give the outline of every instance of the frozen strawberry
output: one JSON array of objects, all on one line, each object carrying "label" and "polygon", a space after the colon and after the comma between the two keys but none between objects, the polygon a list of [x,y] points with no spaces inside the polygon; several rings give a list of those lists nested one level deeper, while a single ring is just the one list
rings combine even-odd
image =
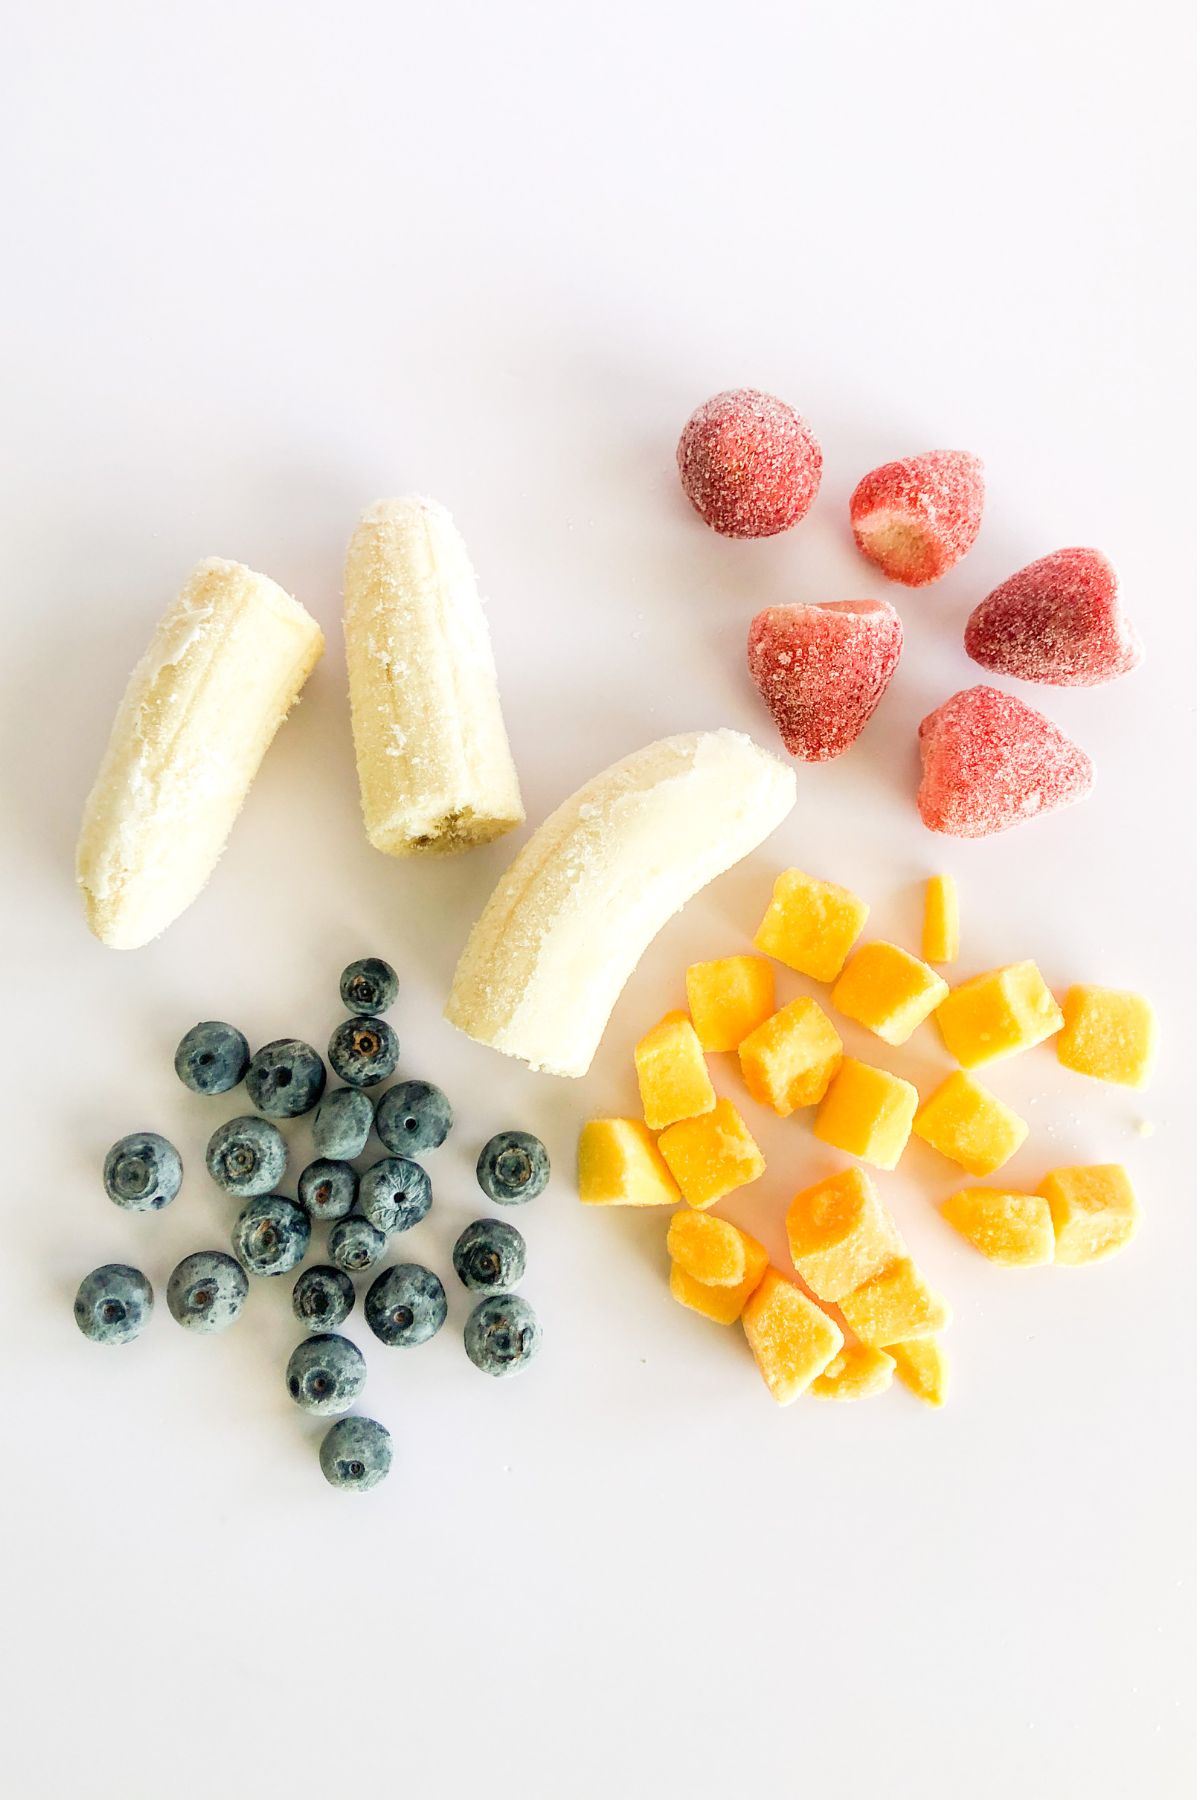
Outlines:
[{"label": "frozen strawberry", "polygon": [[977,686],[955,694],[920,723],[919,741],[923,767],[917,802],[922,821],[932,830],[967,838],[988,836],[1042,813],[1085,799],[1095,782],[1092,760],[1046,717],[1022,701],[989,686]]},{"label": "frozen strawberry", "polygon": [[761,611],[751,622],[748,641],[748,669],[769,709],[789,752],[807,761],[824,761],[840,755],[855,741],[881,701],[899,660],[903,637],[901,619],[886,601],[863,600],[776,606]]},{"label": "frozen strawberry", "polygon": [[914,587],[926,585],[943,576],[971,547],[979,531],[984,499],[983,465],[977,457],[961,451],[936,451],[884,464],[861,479],[850,500],[851,524],[859,549],[892,580]]},{"label": "frozen strawberry", "polygon": [[789,528],[805,515],[817,492],[822,472],[822,452],[807,422],[789,405],[765,392],[741,388],[717,394],[697,409],[685,425],[676,453],[684,492],[706,524],[724,535],[739,538],[772,536]]},{"label": "frozen strawberry", "polygon": [[1116,571],[1102,552],[1087,548],[1065,548],[1025,566],[997,587],[975,608],[967,623],[964,639],[967,653],[986,669],[1021,679],[1063,686],[1096,686],[1136,668],[1144,654],[1140,638],[1124,614]]}]

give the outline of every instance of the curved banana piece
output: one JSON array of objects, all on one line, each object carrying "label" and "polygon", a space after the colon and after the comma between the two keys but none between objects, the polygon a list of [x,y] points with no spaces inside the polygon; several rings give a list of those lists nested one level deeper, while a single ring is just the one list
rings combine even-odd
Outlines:
[{"label": "curved banana piece", "polygon": [[492,840],[524,820],[519,787],[501,712],[494,660],[485,616],[466,548],[447,510],[430,499],[411,497],[376,502],[363,516],[349,545],[345,573],[345,631],[353,727],[364,818],[370,843],[390,855],[456,851]]},{"label": "curved banana piece", "polygon": [[569,1076],[586,1074],[620,991],[653,937],[696,891],[755,848],[790,812],[796,794],[795,772],[740,733],[723,730],[667,737],[633,754],[601,773],[560,806],[527,842],[496,887],[459,961],[444,1016],[468,1035],[546,1072]]},{"label": "curved banana piece", "polygon": [[211,559],[199,563],[158,626],[149,648],[130,677],[94,787],[86,803],[77,852],[77,872],[90,928],[102,942],[117,949],[141,946],[163,931],[198,895],[212,872],[266,749],[324,648],[320,629],[304,608],[273,581],[236,562]]}]

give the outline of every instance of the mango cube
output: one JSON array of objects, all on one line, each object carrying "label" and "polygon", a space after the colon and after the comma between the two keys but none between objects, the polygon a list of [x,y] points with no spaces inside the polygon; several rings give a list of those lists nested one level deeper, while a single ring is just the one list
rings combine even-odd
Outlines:
[{"label": "mango cube", "polygon": [[815,1000],[802,996],[776,1012],[741,1042],[737,1051],[743,1075],[751,1097],[786,1117],[798,1108],[819,1103],[842,1060],[843,1047],[841,1037]]},{"label": "mango cube", "polygon": [[1047,1175],[1038,1191],[1048,1201],[1055,1235],[1055,1259],[1058,1264],[1079,1266],[1103,1260],[1119,1251],[1133,1237],[1140,1223],[1140,1210],[1128,1174],[1120,1164],[1061,1168]]},{"label": "mango cube", "polygon": [[903,1254],[903,1243],[868,1174],[852,1166],[798,1193],[791,1202],[785,1220],[792,1262],[809,1288],[822,1300],[835,1303]]},{"label": "mango cube", "polygon": [[907,1142],[919,1097],[914,1086],[894,1075],[848,1057],[842,1061],[824,1097],[814,1124],[814,1134],[822,1141],[887,1171],[895,1168]]},{"label": "mango cube", "polygon": [[898,946],[883,941],[866,944],[852,954],[830,995],[834,1006],[893,1046],[902,1045],[950,991],[947,984],[933,969]]},{"label": "mango cube", "polygon": [[709,1054],[736,1050],[744,1038],[772,1014],[775,1006],[775,973],[771,963],[761,956],[737,955],[691,965],[686,972],[686,989],[691,1018],[703,1050]]},{"label": "mango cube", "polygon": [[944,1329],[952,1320],[948,1304],[931,1290],[909,1257],[900,1257],[839,1301],[840,1309],[855,1335],[866,1345],[891,1350],[891,1346],[913,1338],[929,1336]]},{"label": "mango cube", "polygon": [[857,1344],[843,1344],[842,1348],[812,1384],[811,1391],[814,1397],[842,1401],[851,1401],[870,1397],[885,1390],[890,1386],[896,1365],[892,1357],[883,1351]]},{"label": "mango cube", "polygon": [[601,1119],[587,1122],[581,1130],[578,1149],[578,1194],[584,1204],[643,1206],[676,1204],[681,1195],[646,1125],[641,1120]]},{"label": "mango cube", "polygon": [[954,877],[947,875],[939,875],[930,878],[926,886],[922,939],[922,957],[928,963],[949,963],[957,959],[960,941],[958,895]]},{"label": "mango cube", "polygon": [[1076,985],[1067,990],[1062,1006],[1064,1024],[1055,1046],[1061,1065],[1100,1080],[1142,1089],[1149,1080],[1157,1044],[1157,1020],[1152,1007],[1141,995],[1097,986]]},{"label": "mango cube", "polygon": [[973,1068],[1029,1048],[1062,1029],[1063,1016],[1034,962],[1026,961],[984,973],[952,989],[937,1009],[937,1020],[948,1050],[964,1068]]},{"label": "mango cube", "polygon": [[749,1271],[754,1270],[754,1286],[767,1265],[767,1252],[760,1243],[728,1221],[690,1209],[674,1214],[668,1229],[667,1248],[671,1259],[696,1281],[706,1285],[737,1286],[744,1282]]},{"label": "mango cube", "polygon": [[660,1136],[657,1147],[688,1204],[703,1211],[737,1188],[758,1178],[765,1170],[765,1160],[736,1107],[728,1099],[719,1099],[710,1113],[672,1125]]},{"label": "mango cube", "polygon": [[802,1290],[773,1269],[768,1269],[742,1313],[742,1323],[748,1342],[767,1387],[778,1404],[788,1406],[807,1390],[833,1359],[844,1343],[842,1331]]},{"label": "mango cube", "polygon": [[678,1121],[711,1111],[717,1100],[698,1037],[687,1014],[677,1011],[669,1013],[638,1042],[634,1053],[636,1072],[646,1125],[655,1132]]},{"label": "mango cube", "polygon": [[795,970],[820,981],[833,981],[838,976],[849,950],[863,929],[870,908],[850,891],[793,869],[781,872],[774,884],[772,899],[754,940],[755,947]]},{"label": "mango cube", "polygon": [[1028,1127],[1019,1116],[965,1072],[956,1071],[946,1078],[920,1108],[913,1122],[913,1132],[939,1152],[976,1176],[988,1176],[1006,1163],[1028,1136]]},{"label": "mango cube", "polygon": [[916,1397],[935,1407],[941,1407],[945,1402],[948,1385],[948,1361],[941,1337],[931,1336],[912,1340],[889,1347],[888,1353],[894,1361],[896,1376]]},{"label": "mango cube", "polygon": [[[670,1276],[670,1291],[677,1301],[717,1323],[728,1325],[736,1321],[741,1315],[746,1303],[757,1288],[767,1268],[768,1256],[764,1247],[747,1234],[736,1232],[736,1227],[728,1226],[742,1240],[743,1272],[739,1280],[732,1284],[710,1282],[693,1272],[693,1268],[706,1266],[702,1258],[693,1260],[691,1268],[680,1260],[672,1260]],[[695,1224],[710,1223],[714,1226],[724,1226],[725,1221],[707,1219],[706,1214],[676,1214],[680,1222],[690,1219]]]},{"label": "mango cube", "polygon": [[1006,1267],[1041,1266],[1055,1261],[1055,1235],[1048,1201],[1042,1196],[1007,1192],[990,1188],[963,1189],[942,1203],[940,1210],[946,1221],[989,1260]]}]

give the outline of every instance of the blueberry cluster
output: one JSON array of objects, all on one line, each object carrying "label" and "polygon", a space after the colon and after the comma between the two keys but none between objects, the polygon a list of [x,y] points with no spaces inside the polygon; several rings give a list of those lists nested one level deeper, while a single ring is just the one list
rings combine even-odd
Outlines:
[{"label": "blueberry cluster", "polygon": [[[392,1077],[400,1055],[395,1033],[381,1016],[398,997],[397,975],[383,959],[368,957],[350,964],[341,976],[340,995],[350,1015],[332,1034],[326,1058],[343,1085],[327,1090],[325,1060],[301,1039],[276,1039],[252,1055],[245,1035],[226,1022],[202,1021],[185,1034],[175,1054],[175,1070],[189,1090],[205,1096],[228,1094],[243,1083],[255,1110],[227,1119],[209,1137],[204,1162],[213,1181],[243,1204],[231,1231],[232,1254],[206,1250],[186,1256],[169,1275],[166,1304],[178,1323],[201,1334],[224,1330],[239,1317],[249,1292],[248,1275],[275,1276],[297,1269],[309,1253],[314,1224],[327,1224],[327,1262],[302,1268],[292,1290],[292,1312],[308,1333],[289,1357],[286,1388],[299,1408],[322,1417],[347,1413],[363,1389],[367,1368],[359,1347],[337,1332],[356,1304],[353,1277],[376,1270],[392,1237],[425,1219],[434,1200],[429,1175],[416,1159],[444,1143],[454,1123],[451,1105],[438,1087],[420,1080],[399,1081],[376,1098],[365,1091]],[[480,1298],[464,1329],[465,1352],[476,1367],[492,1376],[509,1376],[525,1366],[540,1346],[541,1328],[530,1304],[512,1290],[525,1274],[526,1246],[520,1231],[504,1220],[481,1218],[467,1226],[453,1247],[453,1266],[464,1287]],[[410,1261],[375,1273],[364,1299],[364,1317],[375,1338],[387,1346],[415,1347],[435,1335],[447,1318],[446,1290],[435,1272]],[[127,1210],[160,1210],[180,1193],[184,1168],[176,1148],[156,1132],[134,1132],[115,1143],[104,1160],[103,1181],[110,1199]],[[141,1333],[153,1309],[152,1285],[138,1269],[109,1263],[86,1276],[73,1307],[80,1330],[95,1343],[126,1343]],[[364,1492],[386,1477],[393,1457],[390,1433],[374,1419],[340,1416],[320,1444],[320,1467],[332,1486]],[[523,1131],[496,1134],[479,1154],[476,1173],[483,1194],[501,1206],[521,1205],[542,1192],[550,1177],[549,1157],[539,1139]],[[288,1163],[287,1142],[275,1121],[311,1113],[316,1158],[300,1172],[295,1200],[278,1191]],[[352,1165],[364,1155],[372,1130],[387,1153],[361,1172]]]}]

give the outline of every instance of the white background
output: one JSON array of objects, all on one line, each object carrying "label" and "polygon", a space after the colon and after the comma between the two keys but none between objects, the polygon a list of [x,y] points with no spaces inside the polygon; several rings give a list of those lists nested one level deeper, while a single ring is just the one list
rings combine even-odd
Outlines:
[{"label": "white background", "polygon": [[[5,1786],[23,1798],[358,1792],[604,1796],[1170,1797],[1190,1792],[1192,1124],[1189,7],[1094,0],[911,0],[906,6],[607,0],[607,4],[39,4],[10,10],[3,61],[4,753],[8,782],[4,1575]],[[746,948],[777,868],[796,862],[868,896],[879,932],[915,944],[920,880],[945,867],[962,883],[965,972],[1032,954],[1056,988],[1083,978],[1146,990],[1162,1011],[1163,1058],[1144,1097],[1071,1077],[1046,1047],[995,1070],[993,1084],[1034,1126],[1013,1179],[1071,1160],[1126,1158],[1145,1205],[1142,1235],[1121,1259],[1092,1271],[997,1271],[944,1228],[933,1203],[957,1186],[954,1169],[918,1145],[885,1190],[922,1265],[955,1304],[953,1404],[936,1415],[899,1390],[862,1407],[772,1407],[740,1338],[679,1310],[666,1297],[662,1218],[583,1214],[572,1196],[573,1139],[585,1115],[634,1107],[630,1045],[679,991],[686,960]],[[453,862],[411,867],[371,852],[360,829],[338,624],[342,548],[364,503],[415,487],[452,506],[488,592],[505,705],[532,822],[606,762],[669,730],[729,723],[775,741],[742,665],[747,620],[764,603],[887,593],[905,616],[907,652],[880,715],[841,763],[799,770],[800,803],[773,840],[670,924],[628,987],[589,1080],[538,1078],[456,1036],[438,1015],[460,942],[516,841]],[[192,1341],[160,1310],[136,1347],[102,1352],[74,1332],[69,1299],[83,1271],[115,1256],[144,1264],[159,1291],[180,1254],[224,1241],[232,1210],[202,1173],[203,1141],[229,1106],[188,1097],[170,1070],[175,1040],[197,1017],[233,1017],[253,1040],[330,1032],[342,962],[375,950],[398,965],[403,1071],[440,1081],[459,1104],[458,1131],[433,1165],[437,1207],[402,1249],[449,1275],[449,1245],[480,1206],[470,1171],[480,1141],[510,1124],[543,1132],[557,1167],[553,1189],[522,1218],[546,1347],[521,1381],[487,1383],[461,1354],[462,1292],[439,1339],[412,1355],[372,1348],[366,1402],[397,1437],[391,1481],[358,1503],[329,1491],[280,1372],[294,1338],[286,1284],[258,1284],[235,1332]],[[268,757],[210,890],[158,945],[108,953],[85,934],[70,871],[76,823],[126,672],[193,561],[216,552],[270,572],[323,620],[330,652]],[[1096,756],[1100,781],[1087,805],[978,845],[930,837],[913,811],[918,718],[978,674],[960,650],[965,613],[992,584],[1037,554],[1095,542],[1116,559],[1149,651],[1144,671],[1102,691],[1024,690]],[[810,416],[827,455],[819,502],[797,531],[758,545],[718,540],[687,511],[672,466],[679,425],[706,394],[742,382],[778,391]],[[978,547],[932,591],[891,590],[852,550],[845,501],[868,467],[940,444],[982,454],[990,488]],[[178,1139],[190,1172],[178,1203],[151,1221],[109,1207],[97,1171],[112,1138],[147,1125]],[[801,1119],[774,1126],[755,1108],[770,1172],[725,1208],[783,1253],[783,1205],[830,1162]],[[888,1062],[928,1086],[945,1063],[930,1027]]]}]

